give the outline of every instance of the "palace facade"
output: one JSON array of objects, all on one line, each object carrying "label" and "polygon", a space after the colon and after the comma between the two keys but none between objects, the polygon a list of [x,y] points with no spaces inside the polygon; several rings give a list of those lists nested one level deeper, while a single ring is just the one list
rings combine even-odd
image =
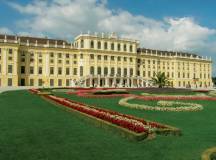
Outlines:
[{"label": "palace facade", "polygon": [[70,43],[66,41],[62,40],[43,38],[5,35],[0,35],[0,86],[33,86],[56,87],[74,86],[87,87],[148,87],[152,86],[151,79],[157,72],[164,72],[170,81],[170,86],[177,88],[212,88],[212,63],[211,59],[202,57],[194,54],[178,52],[147,49],[139,47],[139,41],[120,38],[113,33],[108,35],[104,34],[87,34],[82,34],[76,37],[74,42]]}]

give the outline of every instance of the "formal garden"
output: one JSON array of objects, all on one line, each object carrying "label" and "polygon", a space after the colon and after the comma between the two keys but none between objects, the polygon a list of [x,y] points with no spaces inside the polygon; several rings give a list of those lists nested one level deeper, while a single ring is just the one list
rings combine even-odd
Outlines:
[{"label": "formal garden", "polygon": [[172,160],[170,159],[180,160],[215,159],[216,151],[215,149],[216,145],[216,95],[215,91],[197,91],[181,89],[173,89],[165,88],[161,89],[155,88],[131,89],[98,89],[94,88],[90,89],[78,88],[55,88],[51,89],[36,89],[5,92],[0,94],[0,130],[0,159],[14,159],[18,160],[28,159],[32,160],[47,159],[71,159],[82,160],[90,159],[95,160],[103,159],[126,160],[137,159]]}]

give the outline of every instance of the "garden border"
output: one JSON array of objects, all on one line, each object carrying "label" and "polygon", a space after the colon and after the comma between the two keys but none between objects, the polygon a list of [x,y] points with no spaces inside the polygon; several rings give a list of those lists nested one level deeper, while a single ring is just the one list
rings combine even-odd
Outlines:
[{"label": "garden border", "polygon": [[202,153],[201,158],[203,160],[212,160],[210,158],[213,153],[216,153],[216,147],[211,148],[207,149]]}]

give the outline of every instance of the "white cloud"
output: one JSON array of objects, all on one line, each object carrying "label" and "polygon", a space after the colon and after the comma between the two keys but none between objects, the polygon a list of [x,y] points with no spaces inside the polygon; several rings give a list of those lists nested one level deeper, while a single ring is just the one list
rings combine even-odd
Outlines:
[{"label": "white cloud", "polygon": [[181,50],[196,51],[205,46],[209,36],[216,35],[216,30],[204,27],[195,22],[193,18],[189,17],[177,18],[166,18],[160,21],[149,18],[139,15],[135,15],[123,10],[111,10],[106,7],[107,0],[98,1],[100,0],[54,0],[51,2],[38,0],[23,6],[17,3],[10,3],[10,5],[22,14],[31,15],[28,18],[17,21],[18,26],[26,32],[31,33],[34,35],[49,35],[55,37],[71,39],[81,32],[86,32],[89,30],[93,32],[116,32],[125,37],[139,39],[143,47],[152,48],[174,50]]},{"label": "white cloud", "polygon": [[0,34],[13,34],[13,32],[8,28],[4,27],[0,27]]}]

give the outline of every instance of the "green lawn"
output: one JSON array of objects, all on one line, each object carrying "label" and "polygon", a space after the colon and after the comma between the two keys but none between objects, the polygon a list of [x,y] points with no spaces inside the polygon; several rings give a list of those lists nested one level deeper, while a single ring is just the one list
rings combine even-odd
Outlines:
[{"label": "green lawn", "polygon": [[179,137],[171,136],[157,136],[157,138],[150,141],[132,142],[125,139],[118,135],[100,128],[98,128],[91,124],[89,124],[70,113],[65,111],[61,108],[53,105],[37,96],[25,91],[14,91],[0,94],[0,160],[89,160],[167,160],[196,160],[200,159],[201,153],[207,148],[216,146],[216,102],[212,101],[195,101],[204,105],[204,110],[197,112],[169,112],[147,111],[135,110],[123,107],[118,105],[119,98],[100,99],[96,98],[84,98],[73,95],[69,95],[62,93],[54,93],[60,96],[83,102],[105,108],[114,110],[119,112],[133,115],[150,120],[172,125],[182,130],[183,136]]}]

